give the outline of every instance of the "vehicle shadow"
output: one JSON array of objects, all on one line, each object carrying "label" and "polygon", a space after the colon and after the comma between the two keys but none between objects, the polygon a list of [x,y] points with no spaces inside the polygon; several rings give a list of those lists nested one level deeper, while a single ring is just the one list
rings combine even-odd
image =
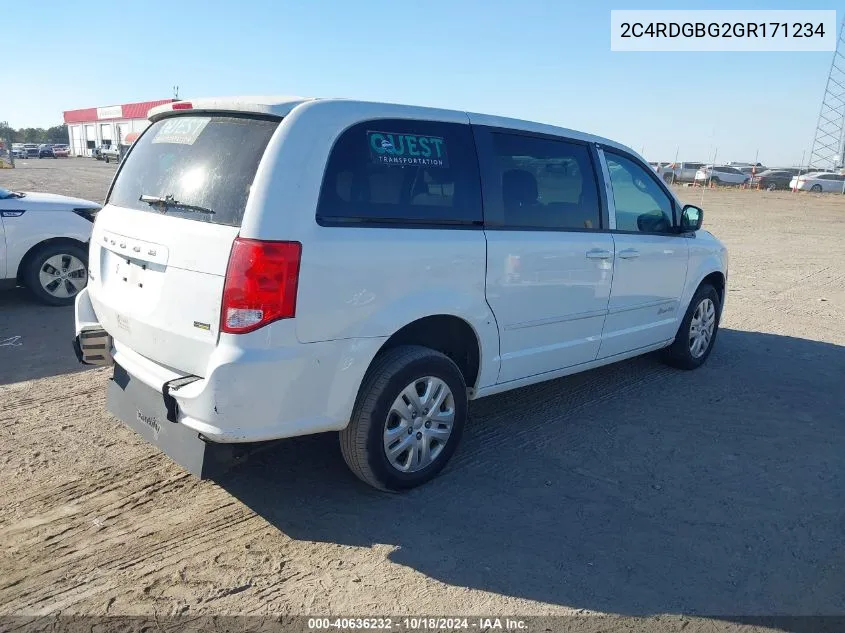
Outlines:
[{"label": "vehicle shadow", "polygon": [[53,307],[40,305],[33,300],[25,289],[18,288],[13,290],[0,292],[0,385],[82,371],[87,368],[77,361],[71,346],[74,326],[73,307]]},{"label": "vehicle shadow", "polygon": [[845,388],[845,347],[791,337],[723,329],[709,362],[695,373],[669,369],[650,356],[475,402],[463,444],[442,477],[402,496],[380,493],[355,480],[346,470],[334,434],[288,440],[221,479],[219,484],[291,538],[368,547],[376,543],[394,546],[390,559],[444,583],[560,605],[619,614],[762,615],[845,614],[845,580],[840,572],[845,524]]}]

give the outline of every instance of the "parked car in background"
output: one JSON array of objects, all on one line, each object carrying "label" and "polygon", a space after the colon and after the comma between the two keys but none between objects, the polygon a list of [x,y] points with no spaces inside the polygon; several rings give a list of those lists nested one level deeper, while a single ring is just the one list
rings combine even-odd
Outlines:
[{"label": "parked car in background", "polygon": [[763,164],[758,162],[756,163],[745,162],[729,161],[724,165],[737,168],[755,168],[758,172],[767,169]]},{"label": "parked car in background", "polygon": [[101,151],[101,155],[103,160],[107,163],[112,162],[119,162],[120,154],[119,149],[117,145],[112,145],[110,146],[104,146]]},{"label": "parked car in background", "polygon": [[738,185],[750,181],[751,176],[742,172],[737,168],[729,166],[712,166],[708,165],[703,167],[696,172],[695,177],[695,183],[700,184],[713,183],[714,185],[723,184]]},{"label": "parked car in background", "polygon": [[11,148],[12,156],[15,158],[27,158],[27,151],[25,146],[21,143],[13,143]]},{"label": "parked car in background", "polygon": [[768,169],[752,177],[750,184],[759,186],[761,189],[765,189],[771,191],[790,188],[790,182],[796,175],[791,171],[784,169]]},{"label": "parked car in background", "polygon": [[53,194],[13,191],[0,187],[0,286],[7,287],[23,285],[42,303],[53,305],[69,305],[87,282],[88,247],[94,219],[101,205],[91,201]]},{"label": "parked car in background", "polygon": [[102,144],[95,147],[92,151],[92,158],[95,158],[97,160],[103,160],[104,156],[103,155],[103,150],[107,149],[109,145]]},{"label": "parked car in background", "polygon": [[[208,476],[218,449],[231,456],[239,444],[337,430],[344,459],[358,478],[380,489],[406,490],[435,477],[456,450],[467,418],[467,401],[662,349],[669,364],[690,370],[703,365],[716,339],[727,274],[727,249],[701,226],[703,210],[680,202],[641,157],[618,143],[576,131],[500,117],[402,105],[333,100],[257,100],[238,98],[181,102],[151,110],[151,124],[130,150],[98,215],[90,245],[91,280],[76,300],[76,352],[80,361],[115,367],[107,398],[110,411],[197,476]],[[608,233],[603,199],[614,200]]]},{"label": "parked car in background", "polygon": [[53,151],[53,146],[50,144],[41,144],[38,148],[38,157],[39,159],[47,157],[48,158],[56,158],[56,157]]},{"label": "parked car in background", "polygon": [[696,162],[680,162],[678,163],[669,163],[662,168],[662,177],[666,183],[679,182],[694,182],[697,170],[704,166],[704,163]]},{"label": "parked car in background", "polygon": [[752,177],[759,173],[766,170],[766,168],[762,166],[743,166],[741,167],[736,167],[740,171],[748,176]]},{"label": "parked car in background", "polygon": [[816,192],[833,192],[842,193],[845,180],[845,175],[826,172],[812,172],[807,174],[795,177],[790,181],[789,186],[792,189]]},{"label": "parked car in background", "polygon": [[69,145],[64,144],[57,144],[53,146],[53,151],[54,157],[69,157],[70,153]]},{"label": "parked car in background", "polygon": [[27,153],[27,157],[38,157],[39,144],[34,144],[29,143],[24,145]]}]

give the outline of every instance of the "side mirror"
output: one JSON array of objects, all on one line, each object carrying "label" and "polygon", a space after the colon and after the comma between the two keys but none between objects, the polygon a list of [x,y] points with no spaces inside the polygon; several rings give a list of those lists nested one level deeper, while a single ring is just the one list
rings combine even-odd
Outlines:
[{"label": "side mirror", "polygon": [[703,210],[700,208],[693,205],[685,205],[682,210],[680,226],[680,232],[693,232],[698,230],[701,228],[703,221]]}]

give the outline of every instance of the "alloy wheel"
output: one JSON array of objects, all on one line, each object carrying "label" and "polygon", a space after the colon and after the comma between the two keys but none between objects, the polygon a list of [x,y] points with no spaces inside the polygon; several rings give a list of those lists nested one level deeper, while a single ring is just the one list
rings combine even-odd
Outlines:
[{"label": "alloy wheel", "polygon": [[65,299],[74,296],[85,287],[87,280],[86,265],[78,258],[69,254],[57,254],[44,261],[39,272],[39,280],[42,288],[53,297]]}]

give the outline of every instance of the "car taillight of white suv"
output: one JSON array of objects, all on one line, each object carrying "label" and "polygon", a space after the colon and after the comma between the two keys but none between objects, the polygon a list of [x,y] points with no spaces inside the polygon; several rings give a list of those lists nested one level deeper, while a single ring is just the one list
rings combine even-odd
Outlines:
[{"label": "car taillight of white suv", "polygon": [[251,332],[276,320],[295,317],[296,300],[301,252],[301,244],[297,242],[275,242],[236,238],[233,244],[227,269],[223,293],[220,331],[234,334]]}]

